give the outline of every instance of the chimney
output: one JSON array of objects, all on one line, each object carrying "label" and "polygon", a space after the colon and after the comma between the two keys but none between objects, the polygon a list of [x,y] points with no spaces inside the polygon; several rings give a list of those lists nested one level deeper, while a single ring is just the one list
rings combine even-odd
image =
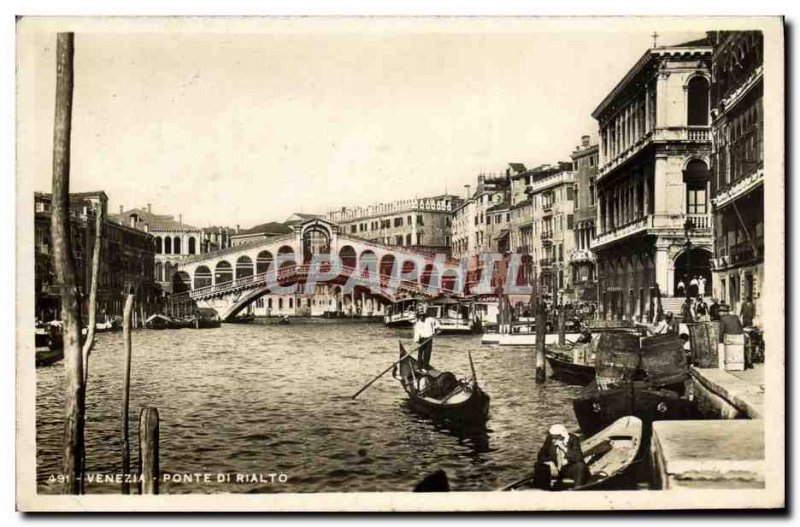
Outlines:
[{"label": "chimney", "polygon": [[581,143],[584,148],[588,147],[590,143],[590,136],[588,135],[583,135],[581,138]]},{"label": "chimney", "polygon": [[152,203],[147,203],[147,211],[148,213],[152,213],[151,204]]},{"label": "chimney", "polygon": [[471,185],[464,185],[465,191],[465,199],[469,199],[470,195],[470,193]]},{"label": "chimney", "polygon": [[179,223],[181,226],[182,228],[182,214],[179,214]]},{"label": "chimney", "polygon": [[234,231],[238,234],[240,231],[240,224],[236,224],[236,231]]}]

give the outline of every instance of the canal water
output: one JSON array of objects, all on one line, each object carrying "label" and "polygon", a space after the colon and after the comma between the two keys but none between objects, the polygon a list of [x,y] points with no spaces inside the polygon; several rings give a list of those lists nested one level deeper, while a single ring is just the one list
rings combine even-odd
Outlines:
[{"label": "canal water", "polygon": [[[439,468],[447,472],[453,490],[492,490],[530,471],[549,424],[560,423],[577,430],[571,402],[580,389],[549,378],[545,385],[535,385],[533,349],[481,345],[479,336],[440,336],[436,341],[431,362],[439,369],[452,371],[461,378],[470,376],[467,350],[471,350],[480,384],[491,397],[490,416],[485,433],[459,434],[415,415],[406,404],[404,391],[389,373],[353,401],[350,396],[398,357],[398,339],[409,342],[412,331],[387,329],[381,325],[308,320],[285,326],[271,324],[225,325],[213,330],[134,331],[130,406],[131,454],[133,471],[138,463],[138,416],[143,406],[157,407],[161,418],[160,460],[162,472],[180,480],[162,482],[162,493],[395,491],[409,491],[424,476]],[[119,492],[119,486],[107,479],[121,473],[120,415],[123,353],[121,333],[99,334],[91,362],[87,397],[86,472],[94,478],[102,476],[107,482],[87,483],[87,492]],[[37,369],[37,448],[39,493],[57,492],[53,477],[61,471],[60,445],[63,432],[63,363]],[[277,474],[286,474],[286,482],[277,481]]]}]

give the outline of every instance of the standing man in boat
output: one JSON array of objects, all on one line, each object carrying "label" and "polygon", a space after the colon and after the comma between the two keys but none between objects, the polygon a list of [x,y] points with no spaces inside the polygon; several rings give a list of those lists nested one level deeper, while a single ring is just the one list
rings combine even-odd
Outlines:
[{"label": "standing man in boat", "polygon": [[570,434],[564,426],[559,423],[550,427],[548,434],[543,445],[538,453],[535,470],[535,488],[550,490],[552,477],[557,477],[557,482],[564,483],[565,478],[573,481],[572,487],[580,487],[587,482],[591,474],[584,460],[584,456],[581,449],[580,440],[575,434]]},{"label": "standing man in boat", "polygon": [[419,368],[426,370],[430,368],[430,360],[432,352],[433,342],[433,337],[439,332],[439,323],[435,318],[427,316],[427,313],[421,309],[417,316],[417,320],[414,325],[414,341],[418,346],[418,362]]}]

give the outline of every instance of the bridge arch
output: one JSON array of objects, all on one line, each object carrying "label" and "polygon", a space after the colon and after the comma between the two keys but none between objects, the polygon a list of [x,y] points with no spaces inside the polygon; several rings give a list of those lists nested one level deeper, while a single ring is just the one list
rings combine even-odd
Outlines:
[{"label": "bridge arch", "polygon": [[434,264],[427,264],[423,269],[420,279],[420,282],[423,287],[429,290],[433,289],[438,290],[439,288],[439,272]]},{"label": "bridge arch", "polygon": [[339,252],[339,256],[342,266],[345,267],[355,268],[357,263],[357,258],[355,249],[349,245],[345,245],[340,248]]},{"label": "bridge arch", "polygon": [[454,293],[458,293],[460,279],[460,275],[458,271],[453,269],[445,269],[441,274],[441,283],[440,288],[441,292],[450,294]]},{"label": "bridge arch", "polygon": [[331,246],[331,230],[324,224],[319,222],[315,222],[304,227],[301,234],[303,258],[304,263],[309,263],[315,254],[330,254]]},{"label": "bridge arch", "polygon": [[194,273],[194,288],[196,289],[213,285],[213,277],[209,267],[205,265],[200,265],[202,266],[197,267]]},{"label": "bridge arch", "polygon": [[254,273],[254,268],[252,260],[249,256],[243,255],[237,259],[236,264],[236,271],[235,275],[236,279],[252,276]]},{"label": "bridge arch", "polygon": [[214,278],[214,284],[221,284],[233,281],[233,269],[230,263],[226,260],[222,260],[217,263],[215,267]]},{"label": "bridge arch", "polygon": [[256,258],[256,274],[260,274],[264,273],[268,271],[270,267],[274,262],[274,258],[271,252],[267,250],[259,252]]}]

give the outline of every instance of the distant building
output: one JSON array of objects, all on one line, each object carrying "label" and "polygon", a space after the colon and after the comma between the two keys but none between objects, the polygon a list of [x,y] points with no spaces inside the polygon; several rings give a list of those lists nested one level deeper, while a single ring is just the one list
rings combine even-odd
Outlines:
[{"label": "distant building", "polygon": [[[107,217],[103,227],[103,240],[98,278],[97,314],[99,323],[111,316],[121,316],[125,297],[129,293],[136,294],[137,318],[158,311],[160,294],[154,284],[155,241],[153,236]],[[35,229],[35,310],[37,318],[47,321],[60,318],[60,291],[55,274],[51,233],[52,194],[34,193]],[[107,208],[107,196],[103,191],[70,194],[71,248],[76,265],[78,286],[84,323],[87,321],[89,292],[92,275],[92,257],[95,241],[95,215]]]},{"label": "distant building", "polygon": [[[452,257],[457,259],[466,258],[477,261],[481,253],[496,252],[497,240],[492,238],[492,234],[499,234],[490,221],[489,210],[508,205],[510,182],[509,172],[504,175],[488,177],[484,175],[478,176],[476,189],[472,194],[467,196],[452,212]],[[494,214],[492,220],[504,219]]]},{"label": "distant building", "polygon": [[710,175],[709,83],[712,48],[705,39],[674,46],[655,47],[647,50],[592,113],[600,128],[600,165],[597,175],[597,235],[592,243],[598,262],[601,313],[607,318],[626,319],[649,317],[655,309],[655,285],[659,287],[665,311],[677,311],[682,301],[678,284],[682,281],[687,288],[695,275],[705,278],[710,286],[711,220],[708,196]]},{"label": "distant building", "polygon": [[328,213],[326,218],[340,226],[342,235],[354,236],[382,244],[417,248],[429,252],[443,252],[449,254],[452,236],[451,223],[451,212],[462,202],[461,198],[453,195],[447,194],[433,197],[409,199],[360,207],[349,208],[343,207],[339,210]]},{"label": "distant building", "polygon": [[597,143],[591,144],[590,136],[586,135],[581,137],[581,143],[572,154],[573,168],[575,175],[574,228],[574,249],[569,252],[568,259],[570,265],[574,292],[572,299],[578,301],[597,302],[597,286],[596,259],[594,254],[591,250],[591,243],[596,233],[595,225],[597,208],[596,203],[596,183],[599,149]]},{"label": "distant building", "polygon": [[235,246],[289,234],[293,232],[291,226],[284,223],[276,222],[266,222],[247,229],[241,230],[237,229],[235,233],[230,236],[230,240],[231,246]]},{"label": "distant building", "polygon": [[188,284],[173,284],[175,277],[174,270],[180,260],[188,255],[201,254],[230,247],[233,230],[226,227],[217,227],[199,228],[183,222],[182,215],[179,215],[177,221],[173,215],[153,214],[150,203],[144,208],[136,208],[125,210],[120,206],[119,213],[111,216],[114,220],[131,228],[150,233],[155,238],[156,258],[154,273],[155,279],[164,292],[168,293],[184,291]]},{"label": "distant building", "polygon": [[567,269],[567,256],[574,246],[572,231],[573,227],[574,175],[571,162],[559,162],[552,165],[543,165],[511,176],[511,194],[509,234],[510,240],[510,252],[521,255],[523,271],[519,281],[527,285],[534,276],[544,298],[554,301],[568,300],[572,294],[571,276]]},{"label": "distant building", "polygon": [[713,44],[711,97],[712,133],[714,144],[712,156],[711,200],[714,214],[714,250],[713,288],[715,294],[738,313],[740,304],[751,297],[756,307],[756,325],[760,321],[762,312],[761,295],[764,278],[764,166],[763,61],[763,34],[759,31],[723,31],[708,34]]}]

